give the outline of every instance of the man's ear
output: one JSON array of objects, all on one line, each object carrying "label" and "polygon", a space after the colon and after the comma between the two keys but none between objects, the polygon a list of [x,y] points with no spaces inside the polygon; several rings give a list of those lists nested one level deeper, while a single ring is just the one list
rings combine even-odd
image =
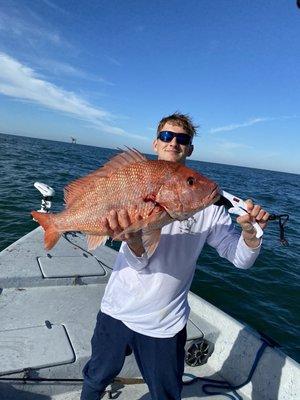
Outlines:
[{"label": "man's ear", "polygon": [[194,149],[194,146],[192,145],[190,145],[189,152],[188,151],[188,155],[189,157],[192,153]]},{"label": "man's ear", "polygon": [[153,142],[152,146],[153,145],[154,152],[155,151],[157,154],[157,140],[156,138]]}]

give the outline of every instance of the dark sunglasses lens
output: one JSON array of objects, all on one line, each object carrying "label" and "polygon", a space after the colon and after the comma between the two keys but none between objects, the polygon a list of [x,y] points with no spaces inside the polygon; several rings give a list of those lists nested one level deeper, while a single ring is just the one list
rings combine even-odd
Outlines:
[{"label": "dark sunglasses lens", "polygon": [[181,133],[177,134],[173,132],[169,131],[162,131],[158,133],[158,138],[164,142],[171,142],[175,136],[178,144],[184,145],[188,145],[191,143],[191,139],[192,139],[190,135]]},{"label": "dark sunglasses lens", "polygon": [[174,136],[174,133],[169,131],[161,131],[158,136],[159,139],[165,142],[169,142],[173,140]]},{"label": "dark sunglasses lens", "polygon": [[185,134],[178,134],[176,137],[177,143],[183,145],[189,145],[191,142],[191,137],[189,135]]}]

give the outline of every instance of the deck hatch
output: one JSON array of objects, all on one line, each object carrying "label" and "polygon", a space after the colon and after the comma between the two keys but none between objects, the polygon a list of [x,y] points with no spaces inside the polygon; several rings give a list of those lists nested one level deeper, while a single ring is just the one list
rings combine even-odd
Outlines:
[{"label": "deck hatch", "polygon": [[28,368],[36,369],[55,366],[63,364],[71,363],[75,361],[73,350],[64,327],[60,325],[52,325],[51,329],[47,328],[44,324],[44,326],[39,326],[0,331],[0,374],[7,374],[21,371]]},{"label": "deck hatch", "polygon": [[51,257],[38,257],[38,262],[42,273],[45,278],[61,278],[83,276],[81,277],[90,276],[104,276],[106,272],[96,258],[91,256],[86,257],[70,256],[53,256]]}]

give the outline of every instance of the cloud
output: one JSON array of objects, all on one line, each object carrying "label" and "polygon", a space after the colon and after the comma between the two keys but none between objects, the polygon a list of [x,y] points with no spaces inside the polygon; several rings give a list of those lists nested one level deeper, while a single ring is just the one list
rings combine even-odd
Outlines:
[{"label": "cloud", "polygon": [[115,58],[104,54],[104,58],[105,58],[112,64],[119,67],[123,65]]},{"label": "cloud", "polygon": [[208,132],[211,133],[216,133],[220,132],[231,131],[241,128],[247,127],[263,122],[265,122],[277,120],[282,120],[286,119],[299,118],[299,116],[295,115],[291,116],[287,116],[271,117],[257,117],[241,123],[232,124],[220,127],[214,128],[213,128]]},{"label": "cloud", "polygon": [[114,84],[101,77],[88,73],[67,63],[60,62],[55,60],[47,59],[41,60],[36,60],[36,64],[49,72],[55,76],[59,76],[63,75],[69,77],[83,79],[106,84],[107,85],[113,86]]},{"label": "cloud", "polygon": [[157,131],[156,127],[152,127],[148,126],[146,129],[149,131],[154,132],[156,133],[156,129]]},{"label": "cloud", "polygon": [[116,135],[144,139],[144,136],[130,134],[121,128],[111,125],[110,121],[113,119],[113,115],[106,110],[94,107],[83,99],[74,93],[63,89],[43,79],[36,74],[34,70],[20,63],[20,62],[4,53],[0,53],[0,93],[7,96],[20,100],[26,100],[52,110],[61,112],[68,115],[91,123],[105,132]]},{"label": "cloud", "polygon": [[54,110],[58,110],[64,112],[80,117],[84,117],[88,119],[101,119],[110,117],[109,113],[103,110],[97,109],[91,106],[73,93],[62,89],[44,80],[40,79],[32,69],[22,64],[4,53],[0,53],[0,67],[1,71],[0,80],[0,92],[5,95],[21,99],[29,100]]},{"label": "cloud", "polygon": [[42,0],[45,4],[54,10],[60,12],[64,14],[69,14],[66,10],[59,6],[56,5],[58,4],[55,4],[49,0]]},{"label": "cloud", "polygon": [[238,142],[234,142],[219,140],[214,145],[207,154],[207,156],[210,152],[210,156],[218,162],[225,163],[230,163],[235,164],[239,162],[239,161],[244,163],[253,153],[254,147],[243,143]]},{"label": "cloud", "polygon": [[208,132],[210,133],[214,133],[228,131],[232,131],[241,128],[251,126],[258,123],[270,120],[272,118],[254,118],[245,122],[236,124],[232,124],[225,126],[214,128],[213,128]]},{"label": "cloud", "polygon": [[117,127],[109,125],[100,121],[93,123],[106,133],[130,138],[135,139],[149,141],[149,138],[144,135],[142,135],[132,134],[125,131],[124,129]]},{"label": "cloud", "polygon": [[[38,25],[36,23],[39,17],[31,11],[27,14],[31,14],[31,21],[25,21],[24,17],[18,16],[18,10],[12,9],[14,13],[12,13],[10,8],[10,13],[6,13],[0,10],[0,33],[4,34],[8,33],[10,37],[14,37],[20,39],[24,42],[25,41],[33,46],[37,40],[43,41],[47,41],[54,45],[60,45],[65,44],[65,40],[62,39],[57,31],[56,33],[53,29],[47,30],[42,23],[42,21],[38,21]],[[32,22],[34,18],[35,22]]]},{"label": "cloud", "polygon": [[222,141],[217,143],[217,149],[218,151],[227,152],[241,149],[245,149],[250,150],[248,149],[253,149],[253,146],[250,146],[242,143],[234,142]]}]

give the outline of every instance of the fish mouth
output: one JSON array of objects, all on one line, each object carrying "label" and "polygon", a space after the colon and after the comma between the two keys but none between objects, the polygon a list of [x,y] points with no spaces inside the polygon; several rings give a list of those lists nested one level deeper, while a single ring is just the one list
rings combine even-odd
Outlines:
[{"label": "fish mouth", "polygon": [[209,204],[209,205],[213,204],[219,200],[221,195],[220,194],[220,190],[218,185],[216,185],[213,189],[211,193],[208,198]]},{"label": "fish mouth", "polygon": [[191,210],[183,212],[183,210],[175,212],[172,212],[172,211],[165,208],[165,211],[169,214],[172,219],[183,220],[185,220],[192,216],[196,212],[202,210],[211,205],[215,203],[219,200],[221,196],[220,194],[220,190],[217,184],[216,184],[210,194],[203,199],[200,204],[198,202],[197,204],[193,210]]}]

